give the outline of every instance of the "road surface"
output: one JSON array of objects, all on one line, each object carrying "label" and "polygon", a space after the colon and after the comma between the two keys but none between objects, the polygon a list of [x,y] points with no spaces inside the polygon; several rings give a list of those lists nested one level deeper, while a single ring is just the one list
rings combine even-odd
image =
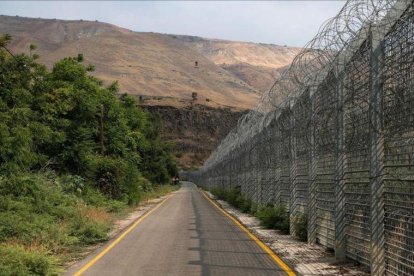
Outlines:
[{"label": "road surface", "polygon": [[[182,188],[149,214],[106,253],[104,247],[70,269],[66,274],[73,275],[86,266],[90,266],[81,275],[149,275],[153,276],[176,275],[190,276],[195,275],[287,275],[284,271],[253,239],[209,201],[192,183],[183,182]],[[91,265],[91,260],[101,253],[101,257]]]}]

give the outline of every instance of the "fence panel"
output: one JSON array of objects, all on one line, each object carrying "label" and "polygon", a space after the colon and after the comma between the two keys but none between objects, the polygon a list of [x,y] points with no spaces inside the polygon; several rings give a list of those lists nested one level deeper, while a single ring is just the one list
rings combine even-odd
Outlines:
[{"label": "fence panel", "polygon": [[328,78],[319,88],[314,95],[315,109],[315,144],[316,176],[315,182],[316,190],[316,242],[333,249],[335,242],[335,166],[336,162],[335,149],[336,143],[335,139],[336,131],[336,112],[335,108],[336,102],[336,87],[331,83],[335,77],[331,74]]},{"label": "fence panel", "polygon": [[[285,207],[290,213],[291,222],[299,214],[306,214],[308,218],[308,241],[334,250],[338,260],[351,259],[371,269],[373,275],[414,275],[414,14],[412,0],[385,0],[377,1],[363,0],[358,1],[348,1],[339,16],[325,26],[312,43],[318,42],[319,47],[305,49],[282,78],[276,82],[265,99],[274,104],[269,98],[281,97],[270,93],[290,91],[288,99],[274,108],[263,104],[240,120],[231,137],[225,139],[198,173],[190,174],[193,180],[208,188],[217,187],[228,188],[241,186],[241,193],[260,205],[272,204]],[[273,118],[260,126],[263,118]]]},{"label": "fence panel", "polygon": [[346,162],[344,172],[345,189],[346,231],[346,255],[350,258],[355,260],[367,266],[370,266],[370,237],[371,233],[370,224],[370,178],[369,137],[370,126],[369,109],[369,100],[371,85],[370,67],[371,45],[371,40],[367,39],[360,48],[354,55],[345,69],[345,76],[343,81],[344,97],[345,133],[345,146]]},{"label": "fence panel", "polygon": [[384,59],[383,74],[384,78],[383,97],[385,141],[385,191],[384,196],[385,210],[386,272],[391,275],[414,275],[414,13],[411,7],[403,16],[386,36],[383,43]]}]

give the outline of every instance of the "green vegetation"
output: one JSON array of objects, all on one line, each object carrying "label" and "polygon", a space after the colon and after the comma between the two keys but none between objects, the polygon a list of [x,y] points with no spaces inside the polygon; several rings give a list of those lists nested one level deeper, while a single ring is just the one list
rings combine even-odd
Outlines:
[{"label": "green vegetation", "polygon": [[294,219],[293,223],[295,231],[296,236],[300,239],[299,240],[306,242],[308,233],[307,232],[308,226],[308,222],[307,215],[305,214],[300,214]]},{"label": "green vegetation", "polygon": [[265,206],[263,207],[259,207],[256,216],[260,219],[262,226],[272,229],[278,229],[281,233],[285,234],[289,234],[290,227],[289,220],[289,214],[285,207],[279,206]]},{"label": "green vegetation", "polygon": [[252,201],[243,195],[241,194],[240,190],[235,188],[231,190],[229,190],[218,188],[212,188],[211,192],[217,199],[226,201],[236,208],[240,209],[243,212],[250,212],[250,211],[252,207]]},{"label": "green vegetation", "polygon": [[40,247],[36,247],[26,248],[20,245],[16,244],[0,244],[0,256],[3,256],[0,259],[0,275],[54,275],[58,274],[59,270],[57,268],[57,259],[51,256],[48,251]]},{"label": "green vegetation", "polygon": [[[226,201],[243,212],[257,217],[260,221],[262,226],[267,228],[280,230],[281,233],[285,234],[289,234],[290,230],[290,225],[289,214],[285,207],[281,206],[275,206],[271,205],[265,206],[259,206],[243,195],[241,194],[240,189],[234,189],[228,190],[216,187],[211,189],[211,192],[217,199]],[[307,217],[305,214],[301,214],[294,220],[293,225],[295,228],[296,236],[302,241],[307,241]]]},{"label": "green vegetation", "polygon": [[90,75],[93,65],[83,65],[83,57],[80,53],[76,58],[66,58],[56,63],[50,71],[36,61],[35,46],[30,44],[30,55],[13,55],[7,47],[11,39],[9,35],[0,36],[0,257],[0,275],[55,275],[67,259],[72,257],[84,247],[107,239],[114,220],[140,201],[166,193],[174,189],[166,183],[178,172],[171,153],[171,146],[161,143],[159,135],[159,122],[139,108],[135,100],[125,94],[119,98],[117,82],[105,88],[102,81]]},{"label": "green vegetation", "polygon": [[288,212],[284,206],[276,206],[270,205],[264,206],[260,206],[241,194],[240,189],[234,188],[230,190],[216,187],[211,189],[211,192],[217,199],[226,201],[233,206],[245,213],[249,213],[259,219],[262,226],[269,229],[277,229],[283,234],[290,234],[290,223],[292,223],[295,230],[295,236],[302,241],[307,241],[307,229],[308,227],[306,214],[300,214],[291,222],[290,221]]}]

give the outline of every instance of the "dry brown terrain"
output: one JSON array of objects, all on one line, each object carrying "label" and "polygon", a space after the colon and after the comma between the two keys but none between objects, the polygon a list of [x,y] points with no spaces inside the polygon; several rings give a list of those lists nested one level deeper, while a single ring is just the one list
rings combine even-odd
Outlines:
[{"label": "dry brown terrain", "polygon": [[[241,114],[256,105],[263,91],[268,90],[282,70],[291,62],[294,55],[301,49],[274,45],[199,38],[199,37],[136,32],[105,23],[79,20],[71,21],[52,19],[40,19],[6,16],[0,16],[0,34],[9,33],[14,38],[10,48],[14,53],[28,52],[30,43],[38,45],[36,53],[40,55],[40,61],[50,68],[58,59],[83,53],[86,62],[95,65],[95,75],[108,83],[119,80],[121,92],[137,96],[150,112],[159,114],[163,121],[163,138],[177,145],[177,156],[182,167],[187,168],[200,165],[234,125]],[[197,93],[197,101],[192,101],[192,92]]]},{"label": "dry brown terrain", "polygon": [[195,49],[219,66],[228,71],[248,84],[261,92],[269,90],[276,78],[280,75],[281,71],[289,65],[302,48],[291,47],[269,44],[245,42],[231,41],[215,39],[207,39],[199,37],[189,36],[171,35],[175,38],[183,41],[187,45]]},{"label": "dry brown terrain", "polygon": [[221,65],[222,68],[230,72],[234,75],[242,80],[251,86],[257,89],[261,92],[265,92],[269,90],[275,81],[287,67],[285,66],[277,68],[261,66],[254,66],[249,64],[243,63],[237,64],[229,64]]},{"label": "dry brown terrain", "polygon": [[[216,103],[245,109],[253,107],[256,103],[259,97],[257,90],[218,66],[193,48],[187,46],[181,41],[166,35],[154,33],[139,33],[104,23],[94,22],[34,19],[17,17],[0,16],[0,33],[10,33],[14,39],[10,49],[16,52],[28,51],[30,43],[36,44],[41,57],[40,61],[50,66],[56,61],[64,57],[76,55],[83,52],[86,62],[96,65],[96,70],[94,74],[108,83],[115,80],[119,80],[121,92],[137,95],[166,96],[181,99],[190,99],[192,92],[197,92],[199,99],[208,99]],[[196,60],[199,66],[194,67]]]}]

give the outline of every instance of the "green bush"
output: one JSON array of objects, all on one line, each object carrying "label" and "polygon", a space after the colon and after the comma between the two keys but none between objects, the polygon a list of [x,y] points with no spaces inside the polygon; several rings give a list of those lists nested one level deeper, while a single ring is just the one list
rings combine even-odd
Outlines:
[{"label": "green bush", "polygon": [[238,204],[237,199],[239,194],[234,190],[230,190],[227,194],[227,201],[233,206],[237,208],[238,207],[237,204]]},{"label": "green bush", "polygon": [[285,208],[280,206],[276,207],[270,206],[265,206],[267,207],[262,207],[258,208],[256,215],[259,219],[261,222],[262,226],[263,226],[270,229],[276,229],[280,230],[283,234],[289,234],[289,215]]},{"label": "green bush", "polygon": [[[95,243],[107,239],[107,235],[114,217],[110,212],[119,212],[126,209],[126,203],[109,199],[90,187],[83,190],[80,195],[76,188],[65,191],[62,186],[75,187],[80,183],[70,183],[71,179],[77,182],[78,178],[65,177],[65,182],[59,177],[47,174],[30,174],[0,180],[0,243],[12,241],[17,241],[23,246],[31,246],[34,241],[43,248],[47,248],[57,256],[74,248],[87,244]],[[8,189],[13,185],[24,188],[19,191],[24,191],[20,195]],[[26,189],[27,183],[31,183],[31,189]],[[88,205],[88,201],[94,203]]]},{"label": "green bush", "polygon": [[[111,227],[111,221],[102,221],[102,219],[90,216],[97,216],[89,210],[89,213],[81,210],[72,220],[70,227],[70,234],[78,238],[81,243],[86,244],[92,244],[103,241],[107,240],[108,236],[107,234]],[[102,215],[104,212],[102,209]],[[97,212],[99,216],[100,212]]]},{"label": "green bush", "polygon": [[226,200],[227,196],[226,195],[226,190],[219,188],[216,187],[211,189],[211,193],[219,200]]},{"label": "green bush", "polygon": [[307,241],[307,234],[308,222],[307,215],[305,214],[300,214],[294,219],[293,223],[295,231],[295,234],[298,239],[302,241]]},{"label": "green bush", "polygon": [[126,168],[125,175],[122,185],[123,198],[124,196],[128,204],[131,205],[135,205],[139,203],[141,199],[144,192],[147,192],[152,189],[152,184],[145,178],[141,174],[135,166],[128,164]]},{"label": "green bush", "polygon": [[238,188],[234,188],[230,190],[219,188],[216,187],[211,189],[211,192],[217,199],[226,201],[233,206],[237,208],[239,208],[244,203],[245,199],[241,194],[240,190]]},{"label": "green bush", "polygon": [[246,213],[251,211],[252,206],[252,201],[243,195],[241,194],[240,189],[236,188],[229,190],[224,189],[215,187],[211,189],[211,192],[217,199],[227,201],[228,203]]},{"label": "green bush", "polygon": [[270,207],[260,207],[258,210],[256,215],[259,219],[261,223],[261,225],[265,227],[270,229],[275,227],[275,225],[279,222],[280,218],[276,212],[275,213],[275,209],[276,208],[268,206]]},{"label": "green bush", "polygon": [[55,181],[57,185],[61,187],[64,192],[69,193],[74,193],[79,195],[83,193],[86,188],[86,182],[84,178],[78,175],[64,175],[60,177],[57,177]]},{"label": "green bush", "polygon": [[139,172],[137,168],[121,159],[117,159],[106,157],[96,157],[90,163],[90,170],[92,171],[95,185],[103,194],[113,199],[124,199],[130,205],[135,205],[139,203],[143,192],[146,192],[152,189],[152,184]]},{"label": "green bush", "polygon": [[34,248],[29,248],[16,244],[0,244],[0,275],[9,276],[38,275],[56,275],[60,272],[58,268],[58,260],[54,257],[46,250],[40,247]]},{"label": "green bush", "polygon": [[[168,182],[172,175],[177,175],[177,166],[172,157],[172,146],[162,142],[160,138],[160,124],[147,113],[141,109],[132,97],[126,96],[118,97],[118,86],[116,82],[106,88],[100,80],[89,74],[93,67],[82,65],[83,56],[67,58],[57,62],[51,71],[35,61],[35,54],[28,56],[24,54],[11,56],[6,46],[12,38],[8,35],[0,36],[0,117],[0,275],[44,275],[55,274],[55,261],[62,265],[63,256],[76,252],[79,247],[105,240],[114,219],[127,209],[127,205],[134,205],[154,191],[153,185],[160,185]],[[100,120],[104,122],[104,148],[100,143]],[[56,259],[50,257],[49,252],[54,254]],[[163,193],[156,189],[155,193]]]},{"label": "green bush", "polygon": [[98,157],[93,159],[91,163],[90,168],[93,173],[94,181],[94,185],[105,195],[111,198],[116,199],[121,198],[122,194],[123,184],[126,173],[127,167],[127,163],[123,160],[106,157]]},{"label": "green bush", "polygon": [[242,195],[239,195],[238,201],[239,203],[239,208],[243,213],[247,213],[251,210],[252,202],[251,200]]},{"label": "green bush", "polygon": [[[177,172],[177,167],[172,155],[173,146],[162,142],[160,138],[160,122],[149,113],[141,109],[135,99],[126,95],[118,97],[119,85],[115,82],[105,88],[102,81],[91,75],[91,66],[82,64],[83,58],[75,57],[64,58],[54,64],[52,70],[48,70],[45,66],[36,62],[32,55],[18,54],[12,57],[6,49],[12,38],[8,35],[0,35],[0,68],[1,74],[0,115],[1,120],[0,131],[0,171],[2,175],[10,175],[52,168],[60,174],[72,174],[87,178],[90,173],[88,163],[91,158],[98,158],[98,153],[114,161],[100,161],[97,172],[99,181],[98,185],[104,194],[116,198],[122,196],[119,177],[124,176],[116,169],[123,170],[126,162],[133,167],[148,180],[158,184],[166,184]],[[100,144],[100,120],[104,121],[104,148]],[[24,186],[16,188],[16,192],[30,192],[30,185],[20,182]],[[137,198],[137,189],[131,189],[135,194],[132,198]],[[118,168],[113,164],[117,162]]]},{"label": "green bush", "polygon": [[278,218],[274,226],[274,228],[279,230],[284,234],[289,234],[290,230],[290,227],[289,214],[285,207],[281,206],[277,206],[276,208],[275,206],[275,216]]},{"label": "green bush", "polygon": [[21,175],[17,176],[13,175],[6,178],[0,178],[0,195],[9,195],[17,197],[23,197],[28,196],[36,198],[39,194],[39,188],[37,184],[35,179],[34,179],[29,175]]},{"label": "green bush", "polygon": [[128,204],[124,201],[120,200],[110,200],[99,191],[96,189],[92,187],[86,187],[82,193],[79,197],[82,201],[88,205],[98,207],[104,208],[110,212],[113,213],[119,213],[126,209],[127,205]]},{"label": "green bush", "polygon": [[[21,247],[31,247],[34,242],[42,247],[33,248],[30,256],[44,256],[38,261],[34,262],[33,266],[39,265],[38,269],[42,269],[40,261],[44,259],[48,260],[49,253],[53,254],[58,266],[62,265],[62,254],[69,252],[77,251],[79,247],[107,240],[109,231],[115,218],[122,212],[127,209],[127,201],[109,199],[95,189],[87,186],[79,193],[77,187],[79,179],[75,177],[65,177],[63,182],[62,177],[38,174],[32,174],[14,178],[10,180],[0,179],[0,190],[5,194],[0,194],[0,245],[11,241],[19,243]],[[51,273],[30,273],[33,269],[30,262],[14,260],[19,251],[20,246],[14,254],[11,250],[5,260],[0,251],[0,276],[4,270],[7,275],[47,275]],[[143,178],[141,185],[143,198],[162,195],[177,188],[167,185],[157,186],[154,190],[149,182]],[[29,178],[31,181],[32,189],[28,192],[18,195],[9,190],[11,182],[22,188],[27,184]],[[64,191],[63,186],[72,187]],[[48,250],[47,255],[43,249]]]},{"label": "green bush", "polygon": [[252,202],[251,207],[249,212],[251,215],[256,216],[257,214],[257,212],[259,208],[257,203]]},{"label": "green bush", "polygon": [[240,193],[240,189],[236,188],[228,190],[221,188],[215,187],[211,189],[211,192],[217,199],[226,201],[233,206],[239,209],[243,212],[247,212],[254,216],[258,217],[260,221],[262,226],[271,229],[278,229],[281,233],[285,234],[289,234],[290,229],[289,214],[284,206],[274,206],[270,205],[261,207]]}]

